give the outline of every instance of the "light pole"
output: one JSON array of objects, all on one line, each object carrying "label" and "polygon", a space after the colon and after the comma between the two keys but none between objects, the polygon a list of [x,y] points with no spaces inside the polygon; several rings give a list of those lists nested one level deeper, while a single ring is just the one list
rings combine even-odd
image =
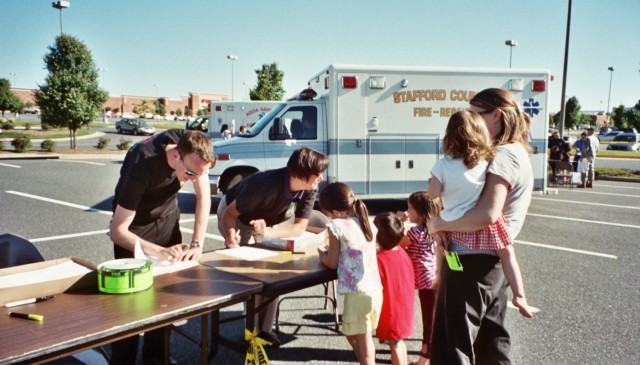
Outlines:
[{"label": "light pole", "polygon": [[10,72],[9,75],[12,76],[13,80],[12,86],[15,87],[16,87],[15,80],[15,78],[17,74],[16,72]]},{"label": "light pole", "polygon": [[[105,78],[104,73],[109,69],[102,67],[98,69],[102,74],[101,78],[102,86],[103,91],[105,88]],[[103,104],[103,123],[107,123],[106,110],[106,104]]]},{"label": "light pole", "polygon": [[227,54],[227,59],[231,60],[232,68],[232,84],[231,82],[232,90],[232,96],[231,100],[234,100],[234,61],[238,60],[238,56],[236,55],[229,54],[228,56]]},{"label": "light pole", "polygon": [[245,93],[247,96],[247,100],[251,99],[250,98],[248,94],[248,89],[249,83],[247,82],[243,82],[242,85],[245,86]]},{"label": "light pole", "polygon": [[610,72],[610,80],[609,91],[607,109],[607,115],[611,114],[610,113],[610,98],[611,94],[612,78],[614,67],[608,67],[608,69]]},{"label": "light pole", "polygon": [[505,45],[509,46],[510,48],[509,69],[512,65],[512,53],[513,47],[517,46],[518,45],[518,41],[516,40],[507,40],[506,42],[505,40]]},{"label": "light pole", "polygon": [[159,84],[155,84],[153,85],[155,88],[155,96],[156,100],[154,104],[155,106],[155,114],[158,114],[159,105],[158,94],[158,89],[160,85]]},{"label": "light pole", "polygon": [[52,7],[60,10],[60,34],[62,37],[63,31],[62,11],[62,10],[70,7],[70,2],[68,1],[57,1],[52,3]]}]

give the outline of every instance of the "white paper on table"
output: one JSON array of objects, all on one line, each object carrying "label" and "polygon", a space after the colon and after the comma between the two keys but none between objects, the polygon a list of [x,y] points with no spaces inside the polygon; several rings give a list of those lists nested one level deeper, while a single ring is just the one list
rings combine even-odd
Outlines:
[{"label": "white paper on table", "polygon": [[134,258],[139,259],[147,259],[152,261],[153,276],[156,276],[182,270],[199,265],[198,261],[178,261],[174,263],[168,260],[161,260],[156,257],[151,256],[147,256],[142,249],[139,240],[136,239],[134,251]]},{"label": "white paper on table", "polygon": [[215,251],[218,253],[238,259],[246,261],[253,261],[273,257],[280,255],[280,252],[276,252],[269,250],[247,246],[240,247]]},{"label": "white paper on table", "polygon": [[76,276],[81,276],[91,272],[92,270],[73,261],[70,260],[63,263],[44,268],[42,269],[8,275],[0,277],[0,288],[6,288],[16,286],[28,285],[63,279],[65,279]]}]

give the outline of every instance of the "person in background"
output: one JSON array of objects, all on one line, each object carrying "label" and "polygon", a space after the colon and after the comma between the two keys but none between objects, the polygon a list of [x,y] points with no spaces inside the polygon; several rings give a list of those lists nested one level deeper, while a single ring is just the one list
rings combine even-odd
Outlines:
[{"label": "person in background", "polygon": [[[215,160],[210,140],[201,132],[173,129],[155,135],[133,146],[127,153],[122,166],[113,201],[113,218],[110,225],[109,235],[114,244],[114,254],[116,259],[133,257],[137,241],[145,254],[162,260],[176,261],[197,260],[201,257],[211,203],[208,169]],[[190,243],[184,243],[179,225],[180,212],[177,199],[177,194],[185,182],[192,182],[196,195],[196,206],[194,230]],[[164,328],[144,333],[143,362],[147,364],[162,364],[164,351]],[[138,335],[113,342],[110,365],[135,364],[139,337]]]},{"label": "person in background", "polygon": [[571,156],[572,146],[568,143],[566,143],[563,147],[563,148],[561,152],[561,156],[560,161],[566,162],[570,162],[571,160]]},{"label": "person in background", "polygon": [[595,164],[596,155],[599,149],[599,141],[594,134],[594,128],[590,126],[587,130],[587,138],[585,142],[585,146],[584,151],[581,157],[584,167],[581,173],[582,183],[577,188],[592,188],[593,181],[595,178],[594,166]]},{"label": "person in background", "polygon": [[220,132],[222,135],[222,139],[226,140],[232,137],[232,133],[229,129],[228,125],[227,124],[223,124],[221,128]]},{"label": "person in background", "polygon": [[548,147],[550,151],[549,156],[549,161],[551,165],[552,173],[553,178],[555,179],[556,173],[556,161],[559,161],[561,158],[561,153],[564,146],[565,142],[560,136],[558,131],[555,131],[549,139],[548,143]]},{"label": "person in background", "polygon": [[[219,230],[225,241],[225,247],[230,248],[248,245],[254,234],[276,238],[300,236],[304,233],[313,214],[323,215],[317,211],[313,211],[318,185],[322,181],[324,172],[328,166],[328,157],[310,148],[303,147],[294,151],[284,168],[259,172],[247,177],[229,189],[220,201],[217,212]],[[278,300],[276,297],[259,316],[257,323],[260,331],[258,336],[276,347],[280,346],[280,341],[272,331]],[[270,298],[259,297],[256,301],[257,306]]]},{"label": "person in background", "polygon": [[580,138],[575,143],[574,141],[573,147],[576,151],[573,162],[574,171],[578,171],[578,161],[579,161],[584,150],[586,146],[587,133],[586,132],[582,132]]},{"label": "person in background", "polygon": [[243,125],[241,126],[240,126],[239,130],[239,134],[241,135],[245,135],[247,132],[247,130],[245,126]]},{"label": "person in background", "polygon": [[[504,324],[507,307],[507,282],[500,258],[494,248],[482,247],[482,241],[478,241],[479,247],[457,256],[463,271],[454,271],[455,265],[445,265],[438,293],[432,342],[431,365],[481,364],[510,364],[510,336]],[[481,91],[470,100],[470,110],[481,116],[495,147],[495,156],[488,168],[480,199],[459,218],[446,220],[442,217],[429,220],[427,224],[430,234],[435,235],[438,243],[448,250],[454,249],[443,232],[475,232],[506,218],[508,233],[512,240],[516,238],[522,227],[531,201],[534,179],[530,156],[530,148],[527,143],[531,121],[530,116],[523,111],[513,95],[507,90],[492,88]],[[449,206],[443,200],[443,214]]]},{"label": "person in background", "polygon": [[406,251],[398,246],[404,237],[404,226],[400,218],[393,213],[381,213],[375,217],[374,224],[377,229],[376,240],[380,249],[377,254],[377,260],[383,291],[383,302],[376,334],[381,343],[390,345],[392,365],[407,365],[407,349],[404,339],[412,336],[414,329],[414,295],[413,291],[414,273],[410,259]]},{"label": "person in background", "polygon": [[368,217],[368,211],[364,202],[358,199],[350,188],[342,183],[333,183],[327,185],[320,193],[320,207],[331,220],[328,224],[328,247],[318,247],[320,262],[331,269],[337,269],[338,283],[337,292],[344,295],[342,321],[342,330],[353,350],[360,365],[375,365],[375,348],[371,334],[377,327],[382,305],[382,286],[376,256],[376,247]]},{"label": "person in background", "polygon": [[426,191],[419,191],[411,194],[407,200],[408,210],[399,214],[401,219],[408,220],[415,225],[408,230],[400,245],[405,248],[411,260],[414,272],[415,282],[415,288],[418,292],[423,326],[422,331],[422,341],[419,359],[411,364],[415,365],[422,365],[429,364],[432,330],[437,290],[441,268],[443,263],[442,251],[437,249],[435,242],[429,235],[427,228],[427,220],[440,216],[440,209],[439,200],[431,200]]}]

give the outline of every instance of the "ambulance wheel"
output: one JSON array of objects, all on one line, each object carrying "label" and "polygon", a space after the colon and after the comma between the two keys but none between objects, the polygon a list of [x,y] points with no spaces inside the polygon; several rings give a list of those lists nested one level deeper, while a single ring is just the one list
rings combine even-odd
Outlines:
[{"label": "ambulance wheel", "polygon": [[251,173],[243,171],[242,172],[238,172],[236,173],[229,179],[225,189],[223,193],[227,194],[226,193],[226,191],[230,189],[237,184],[243,179]]}]

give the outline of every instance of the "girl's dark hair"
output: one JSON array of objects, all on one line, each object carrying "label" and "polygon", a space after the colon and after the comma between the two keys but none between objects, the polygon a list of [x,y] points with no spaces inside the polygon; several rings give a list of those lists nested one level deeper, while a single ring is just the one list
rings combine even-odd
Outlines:
[{"label": "girl's dark hair", "polygon": [[364,202],[358,199],[350,188],[344,183],[337,182],[329,184],[320,192],[319,199],[320,208],[325,211],[331,212],[333,210],[342,212],[343,211],[354,212],[357,216],[362,230],[367,240],[369,241],[373,240],[373,235],[368,218],[368,210]]},{"label": "girl's dark hair", "polygon": [[429,197],[426,191],[418,191],[411,194],[408,199],[408,202],[418,214],[422,219],[424,224],[430,219],[435,218],[440,216],[440,212],[441,208],[438,199],[434,200]]},{"label": "girl's dark hair", "polygon": [[381,248],[387,250],[391,250],[397,246],[404,236],[404,226],[401,220],[397,216],[396,214],[389,212],[378,214],[374,219],[373,223],[377,229],[376,239]]}]

